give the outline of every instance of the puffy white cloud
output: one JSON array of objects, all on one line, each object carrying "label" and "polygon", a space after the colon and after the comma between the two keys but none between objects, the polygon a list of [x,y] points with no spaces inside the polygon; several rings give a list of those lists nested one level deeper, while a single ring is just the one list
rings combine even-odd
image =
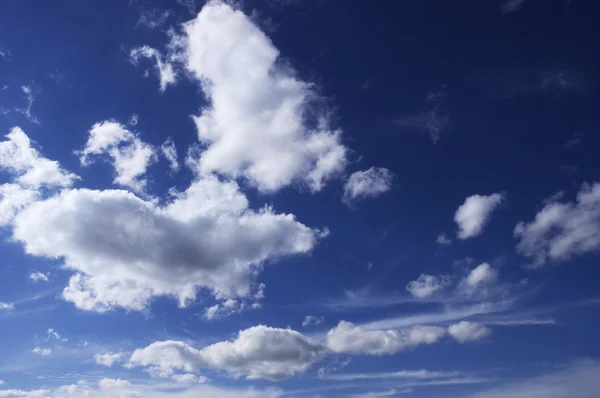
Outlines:
[{"label": "puffy white cloud", "polygon": [[[58,162],[50,160],[44,157],[33,147],[30,138],[18,127],[14,127],[6,136],[6,140],[0,142],[0,169],[4,169],[17,177],[15,182],[22,187],[37,189],[41,187],[69,187],[79,177],[64,170]],[[11,187],[4,188],[2,194],[4,198],[6,190],[10,190],[14,196],[14,186]],[[16,203],[23,203],[23,196],[20,196],[21,200],[17,200]]]},{"label": "puffy white cloud", "polygon": [[107,155],[111,157],[116,175],[113,183],[139,191],[143,191],[146,185],[146,179],[143,177],[148,167],[157,160],[156,151],[152,146],[144,142],[121,124],[114,121],[103,121],[93,125],[89,132],[89,138],[84,148],[76,153],[80,156],[81,164],[85,166],[90,163],[89,156],[94,155]]},{"label": "puffy white cloud", "polygon": [[578,194],[575,202],[561,203],[556,201],[547,203],[536,215],[534,220],[528,223],[522,222],[518,223],[514,231],[515,236],[519,239],[517,246],[518,251],[532,260],[532,266],[542,266],[549,261],[562,261],[570,259],[575,256],[600,251],[600,182],[592,185],[584,185]]},{"label": "puffy white cloud", "polygon": [[121,359],[123,355],[123,353],[104,353],[102,354],[98,354],[94,355],[94,359],[97,364],[102,365],[108,367],[112,367],[113,364],[118,363]]},{"label": "puffy white cloud", "polygon": [[311,325],[318,325],[323,323],[324,321],[324,317],[319,317],[312,315],[306,315],[302,323],[302,326],[305,327]]},{"label": "puffy white cloud", "polygon": [[6,311],[10,311],[14,310],[14,305],[13,303],[1,302],[0,300],[0,310]]},{"label": "puffy white cloud", "polygon": [[506,193],[496,193],[489,195],[475,195],[469,196],[456,212],[454,219],[459,228],[458,235],[459,239],[468,239],[480,235],[488,222],[491,215],[506,198]]},{"label": "puffy white cloud", "polygon": [[156,367],[165,375],[169,376],[178,371],[196,374],[203,368],[223,370],[234,377],[244,377],[251,379],[281,380],[303,372],[322,358],[325,349],[319,344],[312,341],[300,333],[290,329],[279,329],[259,325],[239,332],[235,340],[219,342],[197,350],[180,341],[170,341],[156,342],[144,348],[135,350],[130,359],[130,366]]},{"label": "puffy white cloud", "polygon": [[390,190],[393,178],[393,174],[388,169],[384,168],[370,167],[372,168],[362,171],[358,171],[350,175],[344,186],[344,194],[343,198],[346,203],[351,203],[354,201],[370,197],[376,197]]},{"label": "puffy white cloud", "polygon": [[417,280],[409,282],[406,287],[413,297],[421,299],[426,298],[431,296],[447,287],[452,281],[449,276],[441,275],[437,276],[424,274],[421,274]]},{"label": "puffy white cloud", "polygon": [[184,36],[173,41],[182,53],[177,55],[185,63],[185,67],[200,83],[210,105],[203,108],[200,115],[194,117],[200,142],[206,147],[197,161],[198,171],[202,174],[217,172],[234,178],[243,177],[261,191],[273,192],[294,182],[306,183],[314,191],[320,190],[327,180],[343,171],[346,165],[347,148],[341,143],[341,131],[331,129],[328,117],[313,104],[317,98],[310,83],[299,80],[290,68],[283,66],[279,59],[279,52],[267,36],[243,13],[220,1],[210,1],[202,9],[195,19],[184,25]]},{"label": "puffy white cloud", "polygon": [[48,356],[52,354],[52,349],[48,348],[35,347],[32,351],[32,353],[33,353],[40,356]]},{"label": "puffy white cloud", "polygon": [[491,330],[485,326],[479,323],[465,321],[460,322],[449,326],[448,331],[449,335],[453,337],[458,342],[462,343],[479,340],[484,338],[488,336],[491,332]]},{"label": "puffy white cloud", "polygon": [[186,191],[175,195],[174,200],[162,207],[141,199],[132,193],[120,190],[97,191],[84,189],[64,191],[54,197],[32,204],[14,219],[13,238],[22,243],[28,254],[50,258],[63,258],[65,268],[75,271],[63,293],[64,298],[84,310],[105,311],[118,307],[134,310],[144,310],[152,297],[164,295],[178,298],[181,307],[195,299],[198,288],[206,288],[219,299],[248,296],[261,264],[284,256],[309,252],[322,234],[296,221],[293,215],[276,213],[269,207],[254,211],[247,208],[248,202],[234,182],[222,182],[212,175],[192,184]]},{"label": "puffy white cloud", "polygon": [[422,344],[432,344],[438,341],[445,335],[446,331],[444,328],[431,326],[418,326],[405,330],[368,330],[349,322],[341,321],[337,326],[329,331],[327,335],[327,347],[332,351],[336,353],[371,355],[391,355],[404,350],[410,349]]},{"label": "puffy white cloud", "polygon": [[175,173],[178,171],[180,166],[178,160],[177,154],[177,150],[173,141],[169,136],[161,146],[161,151],[164,157],[168,160],[171,172]]},{"label": "puffy white cloud", "polygon": [[468,275],[465,281],[468,286],[473,287],[491,283],[497,280],[498,274],[496,270],[491,267],[488,263],[482,263],[472,270]]},{"label": "puffy white cloud", "polygon": [[260,309],[262,306],[261,301],[264,297],[264,290],[267,285],[261,284],[257,284],[252,294],[247,297],[234,299],[230,298],[225,300],[210,307],[205,308],[203,318],[208,320],[221,319],[229,316],[235,314],[250,310]]},{"label": "puffy white cloud", "polygon": [[172,63],[168,61],[165,61],[163,55],[157,50],[148,46],[143,46],[131,50],[130,55],[132,61],[136,64],[139,62],[140,58],[154,59],[156,71],[158,75],[160,83],[160,91],[164,92],[168,85],[176,83],[177,78],[177,74]]},{"label": "puffy white cloud", "polygon": [[44,282],[48,282],[49,281],[50,273],[44,273],[37,271],[29,274],[29,279],[35,282],[44,281]]}]

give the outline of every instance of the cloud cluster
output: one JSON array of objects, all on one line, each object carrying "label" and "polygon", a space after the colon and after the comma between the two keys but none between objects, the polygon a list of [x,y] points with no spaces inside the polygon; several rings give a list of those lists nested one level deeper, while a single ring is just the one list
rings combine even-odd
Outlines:
[{"label": "cloud cluster", "polygon": [[506,198],[506,194],[502,193],[496,193],[489,195],[474,195],[467,197],[465,201],[457,210],[455,214],[454,219],[459,228],[458,237],[463,240],[480,235],[491,217],[491,215]]},{"label": "cloud cluster", "polygon": [[407,291],[409,291],[413,297],[421,299],[429,297],[442,290],[448,286],[452,281],[449,276],[441,275],[437,276],[424,274],[421,274],[417,280],[409,282],[406,287]]},{"label": "cloud cluster", "polygon": [[579,255],[600,251],[600,182],[592,185],[584,185],[578,194],[575,202],[562,203],[556,198],[548,202],[536,215],[534,220],[530,222],[519,222],[514,231],[514,235],[519,239],[516,250],[531,259],[533,266],[539,267],[544,265],[549,261],[563,261]]}]

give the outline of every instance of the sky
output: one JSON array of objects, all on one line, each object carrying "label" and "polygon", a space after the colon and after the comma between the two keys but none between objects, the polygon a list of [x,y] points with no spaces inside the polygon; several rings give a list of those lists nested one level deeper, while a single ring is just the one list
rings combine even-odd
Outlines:
[{"label": "sky", "polygon": [[245,398],[263,397],[594,398],[600,390],[600,297],[598,261],[600,257],[600,75],[600,4],[592,0],[380,1],[221,0],[31,1],[0,3],[0,397]]}]

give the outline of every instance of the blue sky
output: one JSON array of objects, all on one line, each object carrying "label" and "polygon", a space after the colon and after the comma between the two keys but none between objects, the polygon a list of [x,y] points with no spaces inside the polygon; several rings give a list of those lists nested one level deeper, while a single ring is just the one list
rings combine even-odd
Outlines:
[{"label": "blue sky", "polygon": [[139,397],[164,398],[219,397],[350,397],[593,398],[600,389],[598,256],[600,251],[599,62],[599,5],[585,0],[440,1],[398,2],[261,0],[229,1],[37,1],[1,3],[0,18],[0,397]]}]

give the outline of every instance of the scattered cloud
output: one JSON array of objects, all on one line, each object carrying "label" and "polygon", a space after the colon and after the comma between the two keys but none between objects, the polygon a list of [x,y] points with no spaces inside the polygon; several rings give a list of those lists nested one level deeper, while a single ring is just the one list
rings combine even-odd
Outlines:
[{"label": "scattered cloud", "polygon": [[459,239],[468,239],[480,235],[488,222],[493,212],[498,208],[500,204],[506,200],[506,193],[495,193],[490,195],[475,195],[469,196],[456,212],[454,218],[459,227],[458,236]]},{"label": "scattered cloud", "polygon": [[302,326],[305,327],[312,325],[318,325],[323,323],[324,321],[324,317],[320,317],[312,315],[306,315],[302,323]]},{"label": "scattered cloud", "polygon": [[155,68],[159,78],[160,90],[163,93],[170,84],[175,84],[178,76],[172,63],[164,60],[164,56],[157,50],[148,46],[144,46],[135,48],[130,51],[130,57],[134,64],[138,65],[140,58],[148,58],[154,60],[155,64]]},{"label": "scattered cloud", "polygon": [[143,193],[148,182],[144,176],[149,166],[157,161],[156,149],[142,140],[124,126],[114,121],[104,121],[94,124],[89,131],[89,138],[84,148],[76,152],[82,165],[86,166],[91,163],[90,156],[97,156],[108,155],[115,170],[116,175],[114,179],[114,183]]},{"label": "scattered cloud", "polygon": [[48,348],[35,347],[32,351],[32,353],[33,353],[40,356],[48,356],[52,354],[52,349]]},{"label": "scattered cloud", "polygon": [[503,14],[507,14],[519,11],[523,6],[527,0],[506,0],[502,5],[501,9]]},{"label": "scattered cloud", "polygon": [[20,87],[26,99],[27,105],[23,108],[17,108],[16,111],[21,113],[31,122],[35,124],[40,124],[39,120],[32,112],[32,108],[36,98],[33,90],[31,86],[24,85]]},{"label": "scattered cloud", "polygon": [[51,328],[50,327],[47,331],[47,336],[46,341],[53,340],[64,343],[68,341],[68,339],[63,337],[55,330]]},{"label": "scattered cloud", "polygon": [[44,281],[42,282],[47,282],[49,281],[50,273],[44,273],[37,271],[29,274],[29,279],[35,282]]},{"label": "scattered cloud", "polygon": [[136,350],[132,354],[129,362],[130,366],[156,367],[164,375],[169,376],[178,371],[196,374],[202,369],[212,369],[223,370],[233,377],[245,377],[250,380],[255,379],[281,380],[303,372],[322,358],[325,349],[319,344],[312,341],[300,333],[290,329],[282,329],[266,327],[261,325],[240,331],[234,341],[219,342],[201,349],[196,349],[182,342],[174,341],[156,342],[144,348]]},{"label": "scattered cloud", "polygon": [[537,213],[534,220],[528,223],[520,221],[515,228],[514,235],[519,240],[516,250],[532,260],[532,266],[539,267],[544,265],[549,261],[566,261],[578,255],[600,251],[600,182],[592,185],[584,184],[578,194],[575,202],[562,203],[557,201],[548,203]]},{"label": "scattered cloud", "polygon": [[139,121],[139,115],[137,114],[132,114],[128,120],[127,124],[132,127],[137,125]]},{"label": "scattered cloud", "polygon": [[485,326],[479,323],[465,321],[460,322],[449,326],[448,331],[449,335],[453,338],[460,343],[462,343],[480,340],[488,336],[491,332],[491,330]]},{"label": "scattered cloud", "polygon": [[446,334],[446,329],[433,326],[419,326],[406,330],[368,330],[349,322],[341,321],[337,326],[329,331],[327,335],[327,347],[332,351],[336,353],[367,355],[392,355],[398,352],[413,348],[422,344],[432,344],[438,341]]},{"label": "scattered cloud", "polygon": [[65,75],[66,74],[62,73],[59,69],[54,69],[54,70],[48,73],[48,77],[53,80],[57,83],[59,83],[64,79]]},{"label": "scattered cloud", "polygon": [[14,305],[13,303],[9,303],[0,301],[0,311],[10,311],[14,310]]},{"label": "scattered cloud", "polygon": [[406,290],[410,292],[413,297],[420,299],[427,298],[444,289],[449,286],[452,281],[451,277],[444,275],[436,276],[424,274],[421,274],[417,280],[409,282],[406,286]]},{"label": "scattered cloud", "polygon": [[169,17],[171,16],[171,11],[167,10],[163,11],[155,9],[150,10],[143,10],[140,12],[140,16],[135,26],[136,28],[142,26],[152,29],[158,28],[164,25]]},{"label": "scattered cloud", "polygon": [[388,169],[384,168],[371,167],[370,169],[353,173],[348,179],[344,185],[344,194],[343,198],[344,202],[349,204],[361,199],[377,197],[390,190],[393,178],[393,174]]},{"label": "scattered cloud", "polygon": [[204,319],[209,320],[222,319],[235,314],[250,310],[254,310],[262,308],[261,301],[264,297],[264,289],[267,286],[261,283],[256,285],[252,293],[246,297],[234,299],[230,298],[227,299],[210,307],[205,308],[203,316]]},{"label": "scattered cloud", "polygon": [[397,389],[393,389],[384,391],[374,392],[369,392],[361,394],[356,395],[352,395],[351,397],[356,398],[369,398],[388,397],[392,397],[396,396],[400,394],[407,394],[412,393],[412,389],[408,387],[408,389],[399,390]]},{"label": "scattered cloud", "polygon": [[179,171],[180,166],[178,161],[177,150],[174,142],[170,136],[165,141],[161,146],[161,151],[164,157],[168,160],[170,169],[173,174]]},{"label": "scattered cloud", "polygon": [[9,60],[12,58],[12,54],[9,49],[2,47],[0,47],[0,58],[4,59],[5,60]]},{"label": "scattered cloud", "polygon": [[440,138],[442,134],[447,130],[450,125],[450,119],[448,111],[444,107],[444,101],[448,94],[447,88],[443,85],[440,89],[430,91],[426,97],[426,104],[424,109],[421,113],[417,114],[403,116],[395,119],[394,123],[397,127],[427,133],[435,145]]},{"label": "scattered cloud", "polygon": [[476,287],[481,285],[495,282],[498,278],[498,274],[496,270],[491,267],[488,263],[482,263],[472,270],[467,277],[465,281],[469,287]]},{"label": "scattered cloud", "polygon": [[94,359],[97,364],[107,367],[112,367],[114,363],[118,363],[120,362],[122,357],[123,357],[123,353],[104,353],[102,354],[98,354],[94,355]]},{"label": "scattered cloud", "polygon": [[452,241],[443,230],[438,236],[436,240],[436,243],[440,245],[449,245],[453,242]]},{"label": "scattered cloud", "polygon": [[583,137],[583,133],[580,132],[576,132],[571,139],[563,144],[563,149],[568,150],[573,150],[577,148],[580,144]]}]

